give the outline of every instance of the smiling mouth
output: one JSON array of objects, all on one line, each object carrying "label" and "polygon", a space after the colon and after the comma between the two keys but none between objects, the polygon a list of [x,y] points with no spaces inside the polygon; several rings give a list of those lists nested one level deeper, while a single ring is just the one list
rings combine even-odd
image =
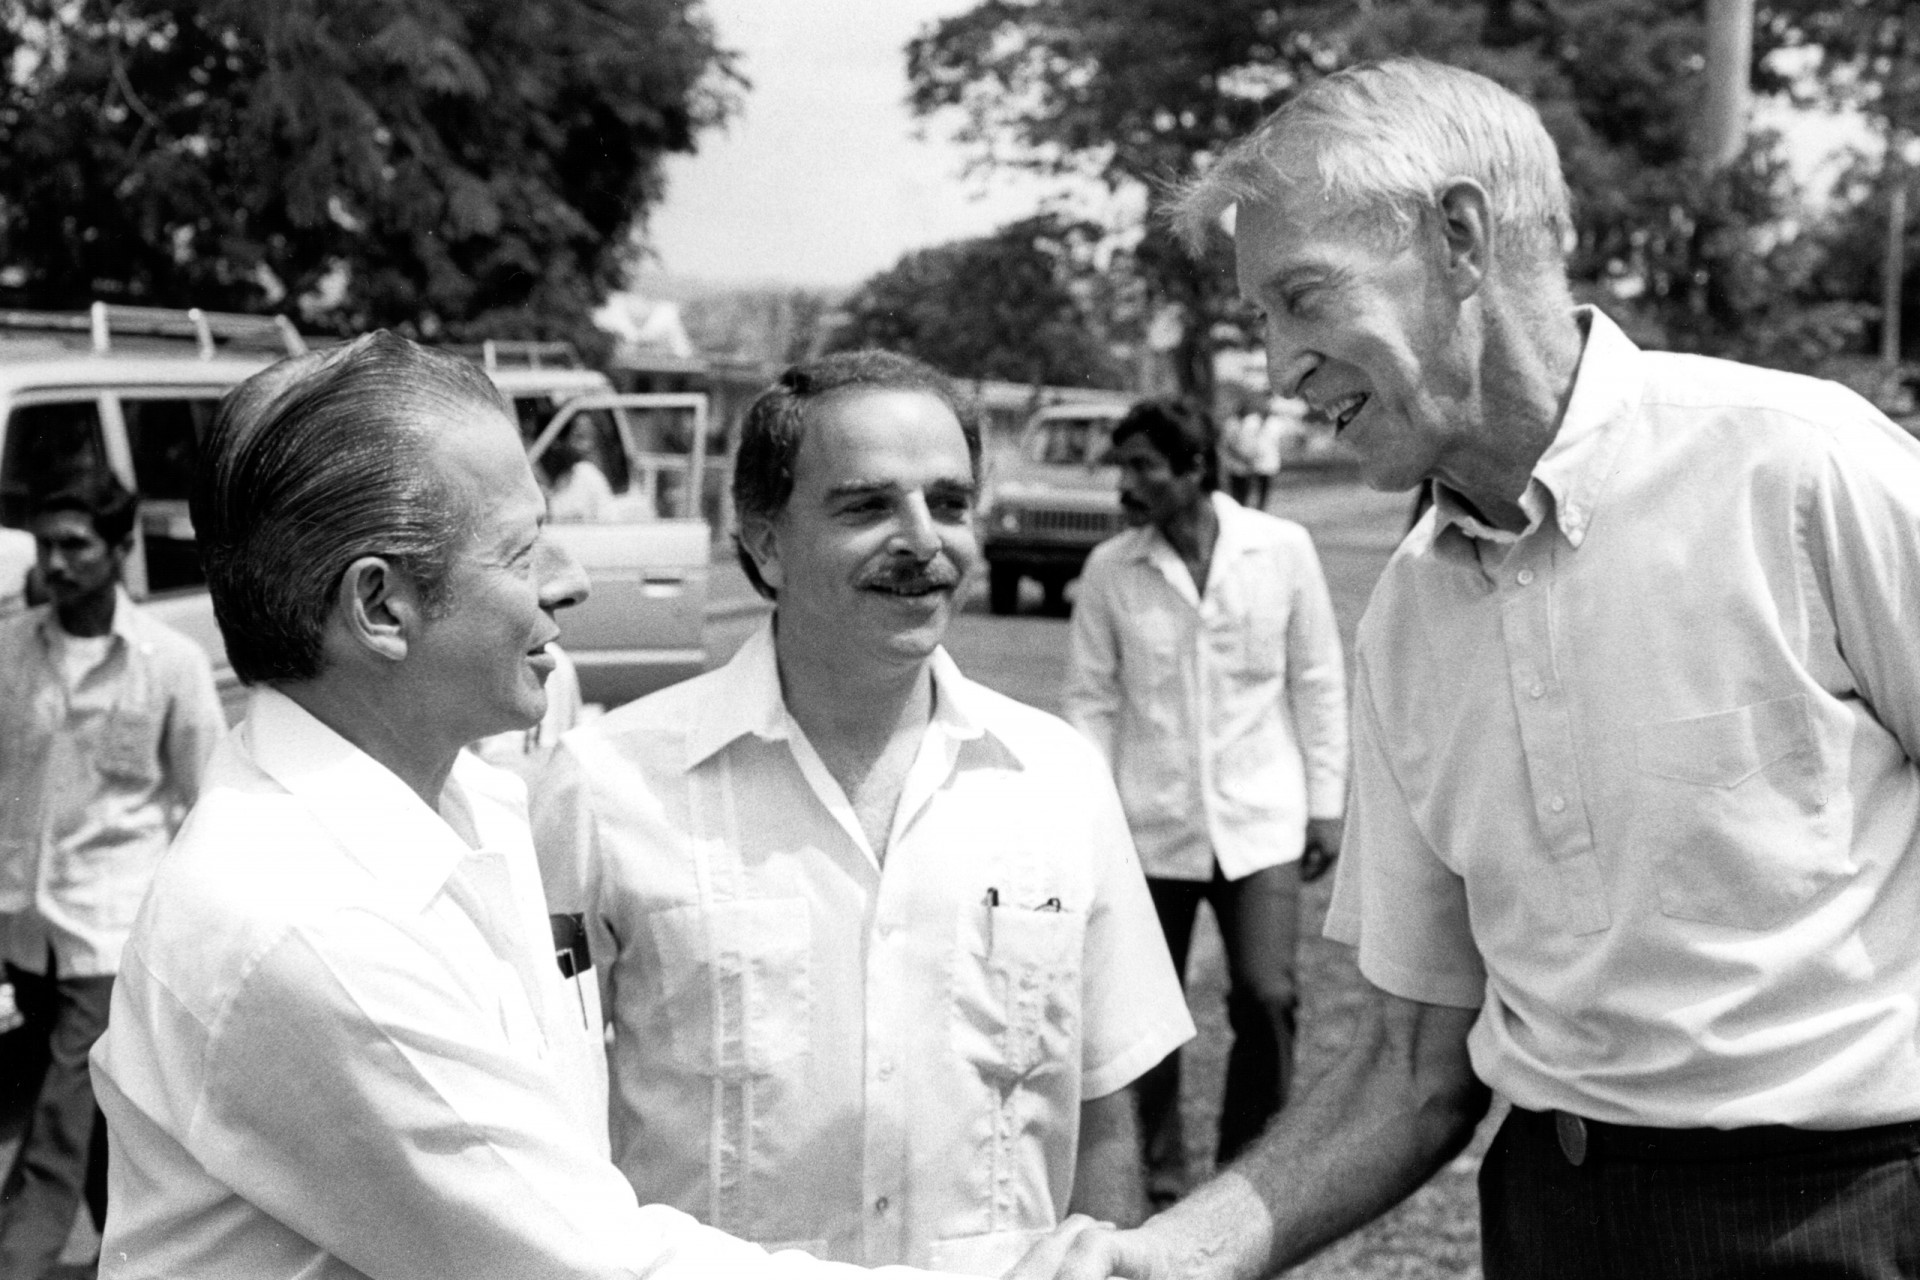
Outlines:
[{"label": "smiling mouth", "polygon": [[1352,421],[1370,400],[1369,393],[1360,392],[1322,405],[1319,410],[1332,424],[1336,436]]},{"label": "smiling mouth", "polygon": [[902,598],[916,599],[939,593],[950,592],[955,584],[943,580],[921,579],[898,582],[877,582],[869,584],[868,589],[881,594]]}]

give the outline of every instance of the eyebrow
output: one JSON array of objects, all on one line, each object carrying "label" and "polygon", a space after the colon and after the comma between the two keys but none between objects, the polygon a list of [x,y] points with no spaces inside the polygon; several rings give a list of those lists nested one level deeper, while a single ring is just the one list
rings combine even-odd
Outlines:
[{"label": "eyebrow", "polygon": [[[902,486],[896,481],[853,481],[832,487],[825,496],[828,502],[837,502],[869,496],[889,496],[902,492]],[[977,492],[977,486],[973,481],[950,478],[939,478],[926,483],[923,487],[927,492],[943,496],[962,494],[970,498]]]}]

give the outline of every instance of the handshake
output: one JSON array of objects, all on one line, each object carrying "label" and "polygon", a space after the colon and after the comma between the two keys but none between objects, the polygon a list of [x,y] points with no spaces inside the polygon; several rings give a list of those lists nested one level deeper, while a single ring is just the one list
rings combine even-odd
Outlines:
[{"label": "handshake", "polygon": [[1273,1216],[1249,1180],[1232,1171],[1205,1184],[1180,1203],[1136,1229],[1122,1230],[1084,1215],[1073,1214],[1029,1250],[1003,1280],[1231,1280],[1268,1274],[1274,1257]]}]

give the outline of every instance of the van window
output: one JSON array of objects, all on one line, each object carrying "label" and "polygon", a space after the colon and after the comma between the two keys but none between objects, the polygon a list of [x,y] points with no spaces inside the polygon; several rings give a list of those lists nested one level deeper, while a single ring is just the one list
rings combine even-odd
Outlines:
[{"label": "van window", "polygon": [[24,528],[32,495],[44,493],[107,471],[100,408],[95,398],[17,404],[6,423],[4,455],[0,457],[0,523]]},{"label": "van window", "polygon": [[143,499],[189,499],[199,459],[200,445],[219,405],[219,397],[136,399],[122,396],[121,405],[138,488]]},{"label": "van window", "polygon": [[160,592],[204,584],[187,506],[199,460],[200,445],[220,403],[217,395],[121,398],[121,408],[141,502],[140,521],[143,535],[147,591]]}]

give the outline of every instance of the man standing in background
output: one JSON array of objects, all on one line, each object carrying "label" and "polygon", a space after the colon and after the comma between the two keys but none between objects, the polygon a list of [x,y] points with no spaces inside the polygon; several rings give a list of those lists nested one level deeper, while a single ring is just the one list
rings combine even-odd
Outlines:
[{"label": "man standing in background", "polygon": [[[1306,530],[1214,494],[1215,435],[1207,415],[1179,402],[1146,400],[1129,411],[1112,433],[1123,509],[1132,529],[1095,548],[1083,574],[1072,622],[1065,714],[1103,753],[1115,776],[1174,963],[1183,972],[1198,905],[1207,900],[1222,930],[1230,976],[1228,1011],[1233,1034],[1217,1150],[1223,1164],[1254,1138],[1285,1101],[1292,1072],[1296,993],[1294,958],[1299,882],[1321,875],[1339,850],[1346,767],[1346,708],[1341,647],[1324,578]],[[1187,1185],[1176,1054],[1137,1084],[1147,1156],[1148,1193],[1157,1208],[1173,1202]]]},{"label": "man standing in background", "polygon": [[225,727],[208,659],[200,647],[138,610],[119,585],[130,546],[138,501],[110,478],[103,476],[39,497],[30,517],[39,573],[52,603],[0,621],[0,937],[4,937],[7,981],[24,1022],[7,1049],[29,1062],[29,1077],[45,1064],[18,1154],[0,1192],[0,1277],[36,1280],[56,1263],[84,1194],[97,1226],[105,1219],[105,1153],[86,1055],[102,1031],[123,945],[158,859],[199,788],[204,764]]}]

